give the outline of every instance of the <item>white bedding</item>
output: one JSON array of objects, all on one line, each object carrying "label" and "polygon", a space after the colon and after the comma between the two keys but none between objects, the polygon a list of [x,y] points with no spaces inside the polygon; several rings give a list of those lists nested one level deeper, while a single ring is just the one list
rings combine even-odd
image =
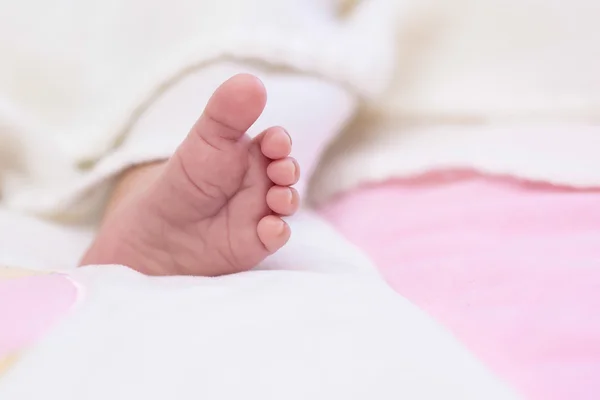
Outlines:
[{"label": "white bedding", "polygon": [[[193,278],[187,277],[147,278],[121,266],[95,266],[64,271],[82,290],[76,307],[34,346],[21,359],[0,381],[0,398],[9,400],[54,399],[68,400],[123,399],[261,399],[513,399],[515,395],[487,371],[445,331],[420,311],[389,289],[375,273],[366,257],[309,211],[290,221],[295,234],[290,246],[260,267],[269,270],[219,278]],[[73,254],[81,251],[89,237],[72,231],[55,231],[53,236],[40,225],[36,235],[30,222],[4,213],[0,226],[11,230],[4,233],[2,254],[8,249],[14,262],[34,262],[41,267],[45,257],[57,263],[73,263],[77,257],[55,254],[71,245]],[[18,260],[19,252],[29,257]]]}]

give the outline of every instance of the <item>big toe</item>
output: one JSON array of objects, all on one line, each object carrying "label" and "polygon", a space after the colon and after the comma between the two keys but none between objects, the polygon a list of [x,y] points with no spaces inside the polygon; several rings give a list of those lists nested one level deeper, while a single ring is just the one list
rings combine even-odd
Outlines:
[{"label": "big toe", "polygon": [[[209,100],[202,114],[178,150],[176,156],[189,171],[193,179],[197,173],[204,175],[201,171],[206,171],[208,175],[213,176],[230,172],[230,167],[235,168],[241,162],[240,151],[248,151],[240,140],[261,115],[266,105],[266,91],[261,81],[253,75],[241,74],[233,77],[222,84],[214,93]],[[219,179],[224,177],[215,176]]]},{"label": "big toe", "polygon": [[224,203],[238,191],[247,168],[247,154],[250,141],[240,140],[263,112],[266,102],[266,91],[260,79],[248,74],[240,74],[229,79],[216,90],[208,102],[201,116],[174,155],[162,177],[171,192],[181,199],[191,199],[195,204],[195,208],[204,210],[206,214],[214,213],[222,207]]},{"label": "big toe", "polygon": [[214,146],[219,147],[219,140],[232,141],[239,139],[256,121],[262,113],[266,104],[266,90],[261,81],[255,76],[247,74],[239,74],[226,81],[217,89],[208,102],[202,115],[193,128],[192,133],[200,136]]}]

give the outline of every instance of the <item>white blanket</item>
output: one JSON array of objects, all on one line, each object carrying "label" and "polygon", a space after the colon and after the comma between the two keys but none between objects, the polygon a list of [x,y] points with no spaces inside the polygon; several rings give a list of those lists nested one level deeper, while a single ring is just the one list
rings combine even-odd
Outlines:
[{"label": "white blanket", "polygon": [[[512,399],[516,396],[489,373],[451,336],[416,308],[390,290],[377,276],[366,257],[310,212],[303,212],[291,221],[295,236],[288,247],[261,267],[266,270],[219,278],[194,278],[188,277],[148,278],[121,266],[95,266],[64,271],[80,286],[82,295],[75,309],[34,346],[0,381],[0,398],[9,400],[54,399],[68,400],[251,399]],[[71,243],[75,255],[87,239],[79,233],[69,238],[66,231],[60,241],[55,231],[55,245],[45,247],[48,255],[59,248],[58,243]],[[23,234],[21,240],[27,239],[29,253],[34,253],[30,238]],[[2,250],[13,250],[13,261],[17,261],[15,249],[5,245]],[[33,243],[50,243],[36,236]],[[26,261],[42,262],[30,256]]]}]

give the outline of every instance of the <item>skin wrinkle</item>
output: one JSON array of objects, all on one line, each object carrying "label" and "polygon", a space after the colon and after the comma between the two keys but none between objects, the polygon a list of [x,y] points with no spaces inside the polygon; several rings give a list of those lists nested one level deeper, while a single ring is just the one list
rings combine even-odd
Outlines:
[{"label": "skin wrinkle", "polygon": [[[225,217],[227,222],[227,233],[226,235],[228,244],[229,252],[234,259],[233,261],[237,267],[240,263],[233,246],[230,233],[231,233],[232,229],[230,223],[231,225],[231,219],[230,212],[228,208],[225,208],[225,213],[226,213]],[[231,266],[231,260],[227,260],[230,264]],[[227,256],[225,255],[225,259],[227,259]]]},{"label": "skin wrinkle", "polygon": [[[239,129],[237,129],[217,119],[210,115],[210,112],[206,111],[205,110],[204,115],[212,124],[207,123],[205,122],[195,125],[192,129],[193,132],[204,141],[208,142],[206,136],[217,136],[215,135],[204,135],[200,132],[210,131],[206,127],[213,125],[220,127],[218,129],[223,129],[232,135],[219,135],[216,139],[225,141],[233,143],[237,143],[237,142],[242,134]],[[222,151],[219,147],[211,143],[208,143],[211,147]],[[199,125],[207,125],[205,126],[197,126]]]},{"label": "skin wrinkle", "polygon": [[[176,153],[173,158],[178,163],[179,167],[183,173],[183,175],[189,184],[203,196],[210,199],[214,200],[215,203],[219,203],[221,205],[214,211],[202,218],[212,217],[218,214],[228,203],[232,196],[230,196],[218,186],[204,180],[202,183],[210,188],[215,189],[214,192],[218,192],[217,194],[209,193],[209,191],[202,187],[193,180],[183,162],[180,155]],[[206,214],[206,210],[203,208],[203,214]]]},{"label": "skin wrinkle", "polygon": [[[258,87],[256,78],[242,74],[230,79],[219,88],[207,106],[206,111],[168,161],[130,170],[119,185],[108,214],[92,248],[84,258],[81,264],[127,264],[136,269],[158,275],[186,274],[204,276],[225,275],[249,270],[286,243],[290,234],[289,227],[281,232],[279,224],[285,224],[275,211],[288,213],[291,209],[284,196],[272,196],[267,203],[267,196],[274,183],[267,174],[268,165],[275,161],[289,159],[291,148],[286,131],[279,129],[268,128],[269,135],[253,139],[242,132],[257,119],[264,107],[264,87]],[[274,168],[284,181],[294,181],[293,168]],[[244,129],[233,129],[234,124]],[[220,120],[213,116],[224,116]]]}]

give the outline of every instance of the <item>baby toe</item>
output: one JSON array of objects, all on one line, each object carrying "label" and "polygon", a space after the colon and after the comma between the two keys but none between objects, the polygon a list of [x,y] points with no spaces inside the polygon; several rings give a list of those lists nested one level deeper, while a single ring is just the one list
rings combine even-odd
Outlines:
[{"label": "baby toe", "polygon": [[286,130],[280,127],[273,127],[266,130],[262,136],[261,145],[261,151],[265,157],[275,160],[287,157],[291,153],[292,145],[291,137]]},{"label": "baby toe", "polygon": [[295,184],[298,182],[300,175],[300,169],[296,160],[290,157],[288,157],[283,159],[277,160],[270,163],[267,168],[267,174],[269,178],[275,185],[286,186],[290,186]]},{"label": "baby toe", "polygon": [[294,188],[281,186],[274,186],[267,191],[266,200],[267,204],[271,210],[275,213],[288,216],[293,214],[298,210],[300,201],[298,193]]},{"label": "baby toe", "polygon": [[291,231],[288,225],[279,217],[271,215],[263,218],[259,221],[257,228],[257,233],[260,240],[269,252],[273,253],[285,245],[288,241],[291,235]]}]

